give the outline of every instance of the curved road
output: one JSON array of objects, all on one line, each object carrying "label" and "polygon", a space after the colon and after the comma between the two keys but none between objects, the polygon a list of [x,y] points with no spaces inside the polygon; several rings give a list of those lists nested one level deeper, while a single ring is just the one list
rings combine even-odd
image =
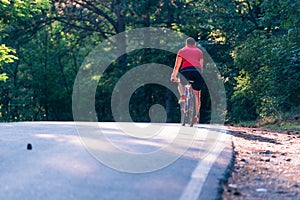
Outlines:
[{"label": "curved road", "polygon": [[[53,122],[23,122],[21,123],[0,123],[0,199],[14,200],[19,199],[55,199],[59,200],[84,199],[106,199],[111,200],[128,199],[132,200],[139,199],[177,199],[181,200],[212,199],[218,198],[219,192],[219,181],[224,178],[225,171],[230,163],[232,154],[231,137],[222,126],[212,125],[199,125],[193,128],[187,127],[183,128],[178,124],[152,124],[152,128],[155,132],[139,130],[146,130],[149,124],[134,124],[139,128],[130,130],[131,124],[125,123],[97,123]],[[87,134],[93,132],[102,136],[101,140],[95,136]],[[140,160],[130,158],[135,155],[142,155]],[[32,150],[27,150],[27,144],[32,144]],[[154,152],[154,157],[147,156]],[[125,155],[120,156],[121,152]],[[171,161],[167,161],[169,157]]]}]

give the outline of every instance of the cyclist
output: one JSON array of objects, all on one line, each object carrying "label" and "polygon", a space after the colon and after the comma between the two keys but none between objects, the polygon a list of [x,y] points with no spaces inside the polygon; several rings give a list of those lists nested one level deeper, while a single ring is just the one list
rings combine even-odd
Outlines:
[{"label": "cyclist", "polygon": [[193,37],[188,37],[186,41],[185,47],[179,50],[176,59],[172,75],[171,76],[171,80],[174,82],[178,82],[179,79],[177,77],[179,71],[180,81],[181,81],[178,85],[178,89],[180,94],[180,98],[179,103],[184,102],[186,98],[184,91],[184,87],[187,83],[187,81],[193,81],[191,85],[192,85],[193,92],[195,96],[196,110],[196,114],[194,118],[194,124],[198,123],[199,119],[199,113],[201,105],[201,96],[202,78],[201,74],[203,71],[203,53],[200,49],[196,47],[196,42]]}]

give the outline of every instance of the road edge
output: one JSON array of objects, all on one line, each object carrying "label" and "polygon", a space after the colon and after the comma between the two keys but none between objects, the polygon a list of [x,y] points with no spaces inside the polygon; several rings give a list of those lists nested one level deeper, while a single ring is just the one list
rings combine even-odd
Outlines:
[{"label": "road edge", "polygon": [[198,200],[217,200],[222,199],[221,196],[222,198],[223,189],[222,184],[228,180],[231,175],[231,172],[233,168],[234,164],[234,151],[232,139],[232,136],[228,130],[226,134],[230,135],[229,137],[230,139],[225,143],[227,143],[224,148],[221,152],[212,166],[210,171],[209,172],[201,191],[200,196],[199,194]]}]

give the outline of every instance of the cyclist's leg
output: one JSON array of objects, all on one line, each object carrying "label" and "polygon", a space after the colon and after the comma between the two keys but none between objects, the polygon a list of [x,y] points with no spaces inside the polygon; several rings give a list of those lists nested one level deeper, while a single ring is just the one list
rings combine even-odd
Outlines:
[{"label": "cyclist's leg", "polygon": [[201,106],[201,90],[193,90],[193,91],[195,98],[195,105],[196,109],[195,116],[195,122],[196,124],[199,120],[199,114]]},{"label": "cyclist's leg", "polygon": [[187,79],[188,80],[189,80],[190,72],[186,71],[180,71],[179,75],[180,77],[180,82],[178,86],[178,89],[180,94],[180,98],[179,102],[185,101],[186,98],[185,93],[185,85],[189,84],[188,83]]},{"label": "cyclist's leg", "polygon": [[182,83],[178,83],[178,89],[180,96],[185,96],[184,85]]},{"label": "cyclist's leg", "polygon": [[193,88],[193,92],[195,96],[196,113],[195,114],[195,122],[196,124],[199,120],[199,114],[201,106],[201,92],[202,82],[202,78],[201,74],[197,71],[194,71],[193,73],[192,80],[195,82],[192,85]]}]

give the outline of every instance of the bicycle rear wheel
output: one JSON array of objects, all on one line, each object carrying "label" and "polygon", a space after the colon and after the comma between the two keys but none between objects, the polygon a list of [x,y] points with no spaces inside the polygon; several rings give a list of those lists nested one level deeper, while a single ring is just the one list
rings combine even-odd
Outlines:
[{"label": "bicycle rear wheel", "polygon": [[193,128],[195,115],[196,114],[195,101],[195,97],[192,92],[191,94],[190,92],[190,97],[188,102],[187,117],[187,122],[191,128],[192,126]]},{"label": "bicycle rear wheel", "polygon": [[184,126],[185,126],[186,122],[186,117],[185,106],[185,102],[181,102],[183,103],[180,103],[181,117],[181,125]]}]

